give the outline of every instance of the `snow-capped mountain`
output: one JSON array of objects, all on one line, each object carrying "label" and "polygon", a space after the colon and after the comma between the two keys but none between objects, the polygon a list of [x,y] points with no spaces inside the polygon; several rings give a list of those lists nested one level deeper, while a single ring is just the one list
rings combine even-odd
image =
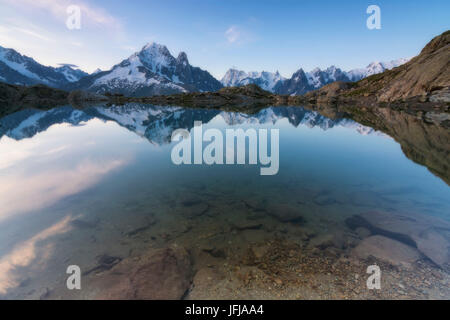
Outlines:
[{"label": "snow-capped mountain", "polygon": [[274,93],[281,94],[300,95],[309,91],[314,90],[309,82],[307,74],[305,73],[303,69],[300,69],[294,73],[291,78],[279,83],[274,89]]},{"label": "snow-capped mountain", "polygon": [[246,73],[246,72],[234,69],[229,69],[223,78],[222,78],[221,82],[225,87],[229,87],[244,86],[250,84],[255,84],[261,87],[262,89],[273,92],[274,87],[276,86],[278,82],[286,80],[280,75],[278,71],[274,73],[264,71],[262,72],[252,72]]},{"label": "snow-capped mountain", "polygon": [[347,72],[340,69],[334,66],[332,66],[324,70],[317,68],[310,72],[306,72],[302,69],[299,69],[292,77],[277,84],[274,88],[273,92],[278,94],[291,95],[302,95],[310,91],[316,90],[330,83],[337,81],[351,82],[360,80],[369,76],[383,72],[399,66],[411,60],[403,58],[387,62],[374,62],[370,64],[365,68],[352,70]]},{"label": "snow-capped mountain", "polygon": [[301,95],[313,90],[318,89],[330,83],[337,81],[358,81],[366,77],[386,71],[399,66],[411,60],[403,58],[387,62],[374,62],[368,65],[366,68],[356,69],[346,72],[334,66],[332,66],[324,70],[317,68],[309,72],[304,71],[302,68],[297,71],[288,79],[282,77],[279,73],[257,72],[251,72],[247,73],[244,71],[233,69],[229,69],[221,81],[223,85],[228,87],[233,86],[243,86],[252,83],[259,85],[262,88],[277,94],[292,95]]},{"label": "snow-capped mountain", "polygon": [[13,49],[4,48],[0,46],[0,79],[5,82],[13,84],[27,85],[42,84],[57,88],[63,88],[68,84],[79,80],[88,74],[80,70],[75,69],[68,65],[64,65],[60,67],[56,68],[40,64],[33,59],[24,55],[22,55]]},{"label": "snow-capped mountain", "polygon": [[249,84],[256,84],[262,88],[277,94],[292,95],[301,95],[335,81],[357,81],[369,76],[383,72],[406,63],[410,59],[400,59],[387,62],[373,62],[365,68],[353,70],[346,72],[334,66],[328,68],[324,70],[317,68],[309,72],[299,69],[288,79],[281,76],[279,72],[246,72],[234,69],[228,70],[220,83],[208,72],[190,65],[186,54],[182,51],[176,59],[165,46],[155,43],[149,43],[140,51],[135,53],[108,71],[98,69],[89,75],[69,64],[64,64],[57,68],[41,65],[32,58],[22,55],[13,49],[4,48],[0,46],[0,81],[15,84],[27,85],[42,84],[61,89],[68,90],[80,89],[98,93],[119,93],[129,96],[140,96],[189,92],[216,91],[225,86],[243,86]]},{"label": "snow-capped mountain", "polygon": [[381,73],[387,70],[389,70],[404,64],[408,62],[411,58],[399,58],[401,59],[394,60],[387,62],[373,62],[365,68],[359,69],[355,69],[348,72],[347,71],[347,75],[351,81],[358,81],[364,78],[368,77],[372,75]]},{"label": "snow-capped mountain", "polygon": [[279,94],[290,95],[301,95],[313,90],[319,89],[325,85],[337,81],[351,81],[345,72],[334,66],[332,66],[324,70],[317,68],[310,72],[306,72],[302,69],[300,69],[294,73],[292,77],[278,84],[275,88],[275,93]]},{"label": "snow-capped mountain", "polygon": [[341,69],[334,66],[332,66],[323,71],[319,68],[317,68],[308,73],[307,74],[308,82],[315,90],[327,84],[337,81],[349,81],[348,77],[346,72],[342,71]]},{"label": "snow-capped mountain", "polygon": [[95,75],[102,72],[103,71],[99,68],[98,68],[93,72],[92,71],[91,75]]},{"label": "snow-capped mountain", "polygon": [[221,83],[206,71],[190,65],[186,54],[182,51],[177,58],[172,56],[167,47],[156,43],[150,43],[143,47],[141,51],[135,53],[115,66],[111,70],[96,73],[82,79],[73,85],[71,89],[83,89],[98,93],[120,93],[129,96],[141,96],[161,94],[168,94],[184,92],[203,91],[217,91],[222,87]]},{"label": "snow-capped mountain", "polygon": [[59,73],[63,74],[68,82],[74,82],[78,81],[84,77],[88,75],[89,74],[79,69],[76,69],[72,67],[72,65],[63,64],[62,66],[55,69]]}]

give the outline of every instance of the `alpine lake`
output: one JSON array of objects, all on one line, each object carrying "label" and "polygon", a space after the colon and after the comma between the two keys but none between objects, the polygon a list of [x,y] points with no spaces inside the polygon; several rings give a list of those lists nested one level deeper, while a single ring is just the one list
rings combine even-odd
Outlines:
[{"label": "alpine lake", "polygon": [[[448,125],[424,121],[414,114],[382,108],[361,115],[337,108],[267,107],[248,113],[224,110],[157,106],[131,103],[123,105],[97,105],[80,109],[64,106],[48,110],[26,109],[0,118],[0,299],[387,299],[450,299],[450,131]],[[278,169],[276,174],[261,175],[262,164],[226,164],[227,150],[224,140],[223,164],[175,164],[171,153],[178,142],[172,140],[173,131],[181,128],[193,133],[195,121],[201,121],[203,133],[212,128],[225,134],[227,129],[262,132],[278,131]],[[68,289],[69,266],[77,266],[81,272],[81,289]],[[370,288],[371,265],[380,269],[380,288]]]}]

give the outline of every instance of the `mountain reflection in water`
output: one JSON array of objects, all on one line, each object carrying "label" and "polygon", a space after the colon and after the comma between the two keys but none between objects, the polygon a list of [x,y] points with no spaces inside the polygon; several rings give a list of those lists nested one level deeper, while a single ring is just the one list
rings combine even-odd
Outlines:
[{"label": "mountain reflection in water", "polygon": [[[128,104],[123,106],[94,106],[80,110],[68,106],[47,110],[23,110],[0,119],[0,297],[37,299],[78,298],[183,298],[190,299],[223,298],[247,299],[382,298],[450,298],[448,280],[450,227],[449,150],[449,130],[438,125],[424,123],[412,115],[381,108],[359,116],[344,108],[310,110],[298,107],[269,107],[252,114],[212,110]],[[195,121],[202,121],[206,128],[278,128],[280,132],[280,172],[274,177],[260,177],[258,168],[250,166],[175,166],[170,158],[172,132],[178,128],[192,129]],[[392,289],[375,293],[364,289],[367,263],[375,262],[382,266],[387,278],[385,285]],[[83,291],[68,291],[65,286],[66,268],[74,263],[83,269]],[[399,282],[403,288],[400,293],[392,293]],[[147,278],[143,279],[137,270],[146,270]]]}]

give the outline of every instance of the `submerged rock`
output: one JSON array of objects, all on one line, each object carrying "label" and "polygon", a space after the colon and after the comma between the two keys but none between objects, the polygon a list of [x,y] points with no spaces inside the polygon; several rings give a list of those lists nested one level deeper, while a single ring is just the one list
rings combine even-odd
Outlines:
[{"label": "submerged rock", "polygon": [[70,222],[71,226],[82,229],[93,229],[97,227],[99,222],[99,220],[91,221],[80,219],[75,219]]},{"label": "submerged rock", "polygon": [[97,257],[98,263],[96,266],[90,269],[83,273],[83,275],[88,275],[92,273],[100,273],[104,271],[109,270],[119,263],[122,259],[123,258],[107,255],[108,254],[104,254]]},{"label": "submerged rock", "polygon": [[189,218],[192,218],[204,215],[208,211],[210,207],[209,204],[200,202],[201,203],[193,203],[183,208],[183,215],[184,215]]},{"label": "submerged rock", "polygon": [[201,247],[201,250],[209,254],[213,257],[218,258],[226,258],[226,253],[224,249],[222,248],[217,248],[214,246],[210,244],[204,245],[206,246]]},{"label": "submerged rock", "polygon": [[415,214],[405,214],[377,212],[366,212],[352,217],[346,220],[347,225],[353,229],[360,227],[368,228],[373,235],[381,235],[398,241],[417,249],[424,255],[441,267],[446,269],[450,267],[450,223],[434,217]]},{"label": "submerged rock", "polygon": [[339,249],[345,249],[348,245],[348,240],[346,236],[342,233],[340,232],[337,232],[333,233],[329,233],[325,234],[315,237],[311,240],[309,244],[311,247],[315,247],[324,250],[330,247],[333,247]]},{"label": "submerged rock", "polygon": [[355,231],[361,239],[363,239],[369,237],[371,234],[370,230],[369,230],[366,228],[363,227],[359,227],[355,229]]},{"label": "submerged rock", "polygon": [[313,201],[316,204],[320,206],[326,206],[336,204],[337,202],[335,199],[325,194],[321,194],[321,195],[316,196]]},{"label": "submerged rock", "polygon": [[270,248],[270,247],[266,245],[261,245],[263,246],[253,246],[251,249],[254,256],[257,260],[260,260],[269,252]]},{"label": "submerged rock", "polygon": [[183,207],[191,207],[197,205],[202,204],[203,200],[197,197],[187,197],[180,202]]},{"label": "submerged rock", "polygon": [[411,264],[418,260],[422,257],[418,250],[400,242],[381,236],[372,236],[363,240],[357,247],[352,250],[351,255],[361,259],[366,259],[372,256],[396,266],[403,266],[409,268]]},{"label": "submerged rock", "polygon": [[256,221],[246,220],[233,224],[233,228],[234,228],[240,231],[249,230],[258,230],[262,228],[263,224]]},{"label": "submerged rock", "polygon": [[282,222],[290,222],[295,223],[302,224],[306,221],[305,220],[298,208],[294,207],[290,205],[282,204],[279,204],[275,205],[271,205],[268,209],[268,213],[275,218]]},{"label": "submerged rock", "polygon": [[161,249],[152,249],[140,257],[125,259],[109,271],[94,281],[94,290],[98,292],[95,298],[101,300],[174,300],[181,299],[185,294],[191,284],[193,273],[192,266],[189,254],[184,248],[176,247],[170,247]]},{"label": "submerged rock", "polygon": [[247,200],[243,200],[244,205],[250,210],[257,212],[261,212],[265,211],[265,209],[266,205],[265,200],[255,199],[245,199]]},{"label": "submerged rock", "polygon": [[124,231],[124,234],[129,237],[132,237],[137,235],[149,229],[158,222],[157,221],[152,215],[150,218],[146,218],[143,222],[143,225],[139,227],[135,227]]}]

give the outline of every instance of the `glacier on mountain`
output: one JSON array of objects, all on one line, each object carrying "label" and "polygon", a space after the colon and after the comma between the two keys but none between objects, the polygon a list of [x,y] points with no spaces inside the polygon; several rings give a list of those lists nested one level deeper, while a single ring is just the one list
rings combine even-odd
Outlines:
[{"label": "glacier on mountain", "polygon": [[130,96],[139,96],[163,94],[168,94],[198,91],[217,91],[222,87],[221,83],[206,71],[190,65],[186,54],[182,51],[176,59],[165,46],[153,42],[146,45],[140,51],[133,54],[128,58],[116,65],[110,70],[92,74],[82,79],[71,88],[74,89],[80,89],[92,91],[98,93],[118,93]]}]

